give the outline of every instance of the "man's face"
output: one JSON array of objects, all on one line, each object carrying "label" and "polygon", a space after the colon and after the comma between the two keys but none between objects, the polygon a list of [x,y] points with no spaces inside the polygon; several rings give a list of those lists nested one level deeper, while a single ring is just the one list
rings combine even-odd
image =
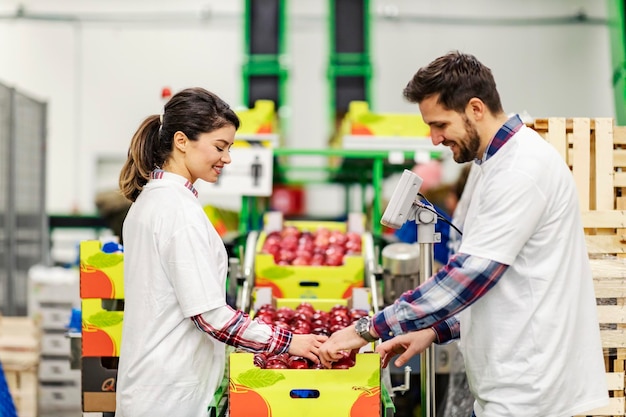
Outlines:
[{"label": "man's face", "polygon": [[424,121],[430,126],[431,132],[431,138],[434,145],[442,144],[449,147],[453,154],[454,160],[459,163],[469,162],[477,158],[480,146],[480,138],[475,126],[465,113],[459,113],[455,111],[445,109],[442,105],[437,102],[438,95],[427,97],[419,105],[420,111]]}]

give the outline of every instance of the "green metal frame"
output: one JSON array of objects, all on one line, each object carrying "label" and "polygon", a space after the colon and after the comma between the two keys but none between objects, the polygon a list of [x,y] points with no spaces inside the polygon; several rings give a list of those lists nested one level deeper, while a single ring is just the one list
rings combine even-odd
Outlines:
[{"label": "green metal frame", "polygon": [[624,15],[625,7],[623,0],[607,0],[607,12],[610,22],[609,28],[611,48],[613,75],[614,100],[616,121],[618,125],[626,125],[626,42],[625,19]]},{"label": "green metal frame", "polygon": [[[242,102],[247,106],[250,99],[250,77],[255,76],[269,75],[278,77],[278,96],[277,111],[281,115],[281,108],[287,105],[288,95],[287,91],[288,71],[286,64],[287,38],[287,0],[279,0],[278,35],[278,54],[251,54],[251,32],[252,16],[251,12],[252,0],[244,0],[245,17],[244,22],[244,62],[242,66]],[[258,207],[259,199],[247,196],[242,196],[242,203],[241,218],[239,224],[240,235],[245,236],[254,224],[259,224],[260,215]],[[287,118],[283,116],[278,118],[278,132],[287,132],[288,124]]]},{"label": "green metal frame", "polygon": [[363,76],[365,83],[365,100],[371,105],[373,99],[371,84],[373,73],[370,55],[371,18],[370,13],[370,0],[362,0],[364,10],[363,35],[364,51],[361,53],[337,53],[334,41],[336,32],[335,27],[337,20],[335,13],[335,0],[329,0],[329,17],[328,22],[329,44],[329,62],[327,70],[329,101],[329,118],[332,127],[336,124],[337,110],[335,99],[336,92],[335,81],[337,77],[346,76]]},{"label": "green metal frame", "polygon": [[[244,0],[245,15],[244,24],[244,62],[242,68],[242,102],[247,105],[250,98],[250,76],[269,75],[278,77],[279,84],[278,101],[277,108],[280,113],[280,108],[286,105],[288,96],[287,91],[288,70],[285,57],[287,49],[287,41],[286,37],[287,29],[287,0],[279,0],[278,37],[278,54],[251,54],[251,25],[252,21],[251,10],[251,5],[253,0]],[[285,117],[279,118],[280,131],[285,131],[286,127],[286,122]]]},{"label": "green metal frame", "polygon": [[[371,182],[374,192],[372,208],[372,234],[377,237],[381,236],[382,232],[382,226],[379,221],[382,215],[382,198],[381,194],[384,177],[384,166],[390,152],[386,151],[364,150],[326,149],[299,149],[277,148],[273,150],[275,156],[279,157],[284,156],[313,156],[340,157],[348,159],[372,159],[372,178]],[[255,225],[259,224],[262,214],[256,198],[252,197],[243,197],[242,202],[242,207],[240,215],[239,231],[241,235],[247,235],[248,232],[255,229]],[[414,157],[414,152],[410,151],[404,151],[405,159],[410,160]],[[310,167],[291,167],[290,170],[310,170]],[[322,169],[332,172],[335,168],[312,168],[318,170]],[[365,187],[370,184],[361,183],[363,188],[362,192],[365,196]],[[277,169],[283,168],[275,167]]]},{"label": "green metal frame", "polygon": [[330,99],[329,108],[329,119],[334,123],[337,116],[337,108],[335,100],[336,91],[335,80],[337,77],[346,76],[363,77],[365,82],[365,100],[370,106],[373,100],[372,93],[371,83],[373,76],[373,70],[370,63],[358,64],[347,63],[335,64],[331,63],[327,69],[328,89]]},{"label": "green metal frame", "polygon": [[[278,45],[279,55],[285,54],[287,45],[285,34],[287,29],[286,26],[286,0],[279,0],[279,10]],[[250,29],[251,25],[251,5],[253,0],[244,0],[245,17],[244,24],[244,53],[251,56],[250,47],[251,43],[250,42],[251,33]]]},{"label": "green metal frame", "polygon": [[[334,6],[335,0],[329,0],[329,31],[330,47],[329,49],[331,57],[341,55],[345,57],[352,55],[361,55],[359,54],[337,54],[335,46],[333,42],[336,33],[335,29],[336,17],[334,11],[335,10]],[[363,7],[366,12],[364,14],[365,20],[364,24],[363,39],[365,47],[365,50],[363,54],[369,63],[369,49],[371,32],[370,34],[370,0],[361,0],[363,3]]]}]

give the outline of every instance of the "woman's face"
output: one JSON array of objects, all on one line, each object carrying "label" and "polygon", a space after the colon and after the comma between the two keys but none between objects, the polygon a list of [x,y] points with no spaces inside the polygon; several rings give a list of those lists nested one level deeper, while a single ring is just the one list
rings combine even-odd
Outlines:
[{"label": "woman's face", "polygon": [[208,133],[203,133],[198,136],[197,140],[188,140],[185,152],[184,163],[190,175],[189,179],[193,184],[198,178],[214,184],[218,179],[225,165],[231,163],[230,150],[234,140],[236,129],[233,125],[228,125]]}]

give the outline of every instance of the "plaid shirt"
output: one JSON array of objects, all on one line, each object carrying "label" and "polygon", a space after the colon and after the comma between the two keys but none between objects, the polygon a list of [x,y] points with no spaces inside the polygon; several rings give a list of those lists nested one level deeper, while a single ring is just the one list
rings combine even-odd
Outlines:
[{"label": "plaid shirt", "polygon": [[216,328],[210,325],[208,321],[204,319],[203,315],[199,315],[191,317],[198,329],[209,334],[216,339],[228,345],[243,349],[247,351],[256,353],[261,352],[270,352],[278,354],[287,352],[291,342],[292,337],[292,333],[280,327],[266,324],[257,319],[256,321],[262,325],[271,327],[272,333],[269,339],[263,342],[252,340],[252,335],[246,332],[252,321],[248,314],[241,311],[232,309],[229,305],[224,307],[231,310],[232,318],[221,328]]},{"label": "plaid shirt", "polygon": [[[405,292],[397,300],[374,316],[373,325],[374,329],[383,340],[387,340],[397,335],[430,327],[436,332],[438,344],[460,337],[460,325],[455,315],[476,301],[495,285],[509,266],[485,258],[459,253],[451,258],[447,265],[418,288]],[[485,152],[483,159],[474,161],[480,165],[494,155],[523,125],[518,115],[513,115],[495,134]]]}]

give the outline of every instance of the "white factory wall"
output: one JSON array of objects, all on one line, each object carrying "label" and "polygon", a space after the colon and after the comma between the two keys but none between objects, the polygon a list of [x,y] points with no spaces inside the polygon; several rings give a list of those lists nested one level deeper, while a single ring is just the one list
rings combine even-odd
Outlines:
[{"label": "white factory wall", "polygon": [[[118,169],[125,156],[131,135],[145,116],[160,112],[163,102],[159,94],[163,86],[175,90],[198,85],[214,91],[235,107],[242,105],[243,1],[193,0],[164,1],[32,0],[13,1],[1,0],[0,5],[0,80],[49,103],[48,142],[47,208],[50,213],[93,213],[95,192],[116,185]],[[373,89],[373,109],[379,113],[417,112],[417,107],[403,101],[401,91],[416,70],[437,56],[455,48],[474,54],[494,71],[506,112],[524,112],[533,117],[614,116],[611,57],[605,2],[596,0],[530,0],[524,1],[480,0],[469,2],[461,0],[372,0],[371,54],[374,68]],[[289,105],[283,116],[287,117],[286,146],[296,148],[325,148],[330,133],[326,71],[328,51],[328,1],[292,0],[287,3],[288,19]],[[308,209],[311,215],[334,215],[344,207],[341,190],[331,185],[310,187]],[[214,195],[204,197],[207,202],[237,209],[238,198]],[[591,19],[580,23],[562,21],[582,11]],[[452,165],[444,178],[451,179],[457,172]],[[16,17],[19,4],[23,9],[22,17]]]}]

